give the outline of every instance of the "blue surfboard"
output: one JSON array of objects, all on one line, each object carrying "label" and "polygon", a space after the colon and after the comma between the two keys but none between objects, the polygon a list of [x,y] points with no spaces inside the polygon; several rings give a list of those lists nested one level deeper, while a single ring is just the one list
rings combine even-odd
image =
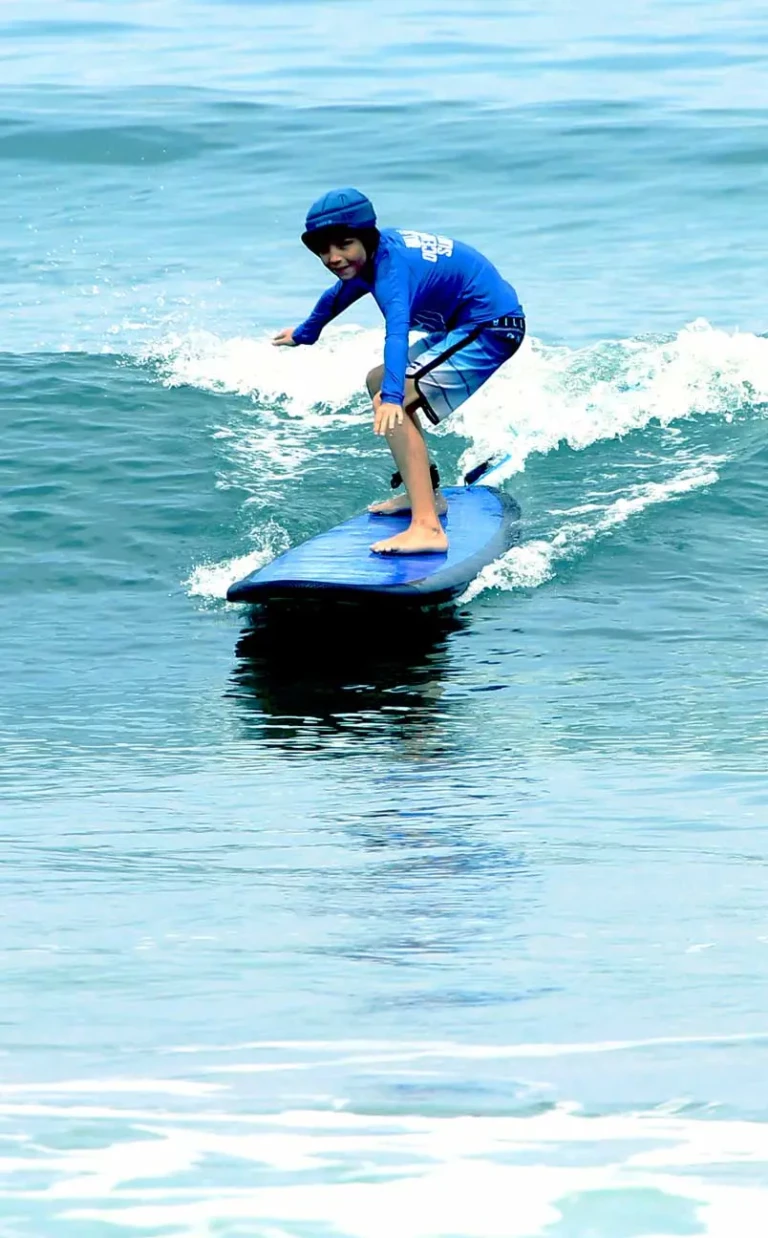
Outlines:
[{"label": "blue surfboard", "polygon": [[447,553],[400,556],[381,556],[370,551],[371,543],[402,531],[408,520],[408,515],[376,516],[364,512],[282,554],[272,562],[230,586],[226,599],[231,602],[264,603],[275,600],[375,600],[394,599],[441,603],[460,594],[483,567],[496,559],[519,539],[520,509],[515,501],[493,487],[478,485],[443,489],[449,510],[442,519],[450,540]]}]

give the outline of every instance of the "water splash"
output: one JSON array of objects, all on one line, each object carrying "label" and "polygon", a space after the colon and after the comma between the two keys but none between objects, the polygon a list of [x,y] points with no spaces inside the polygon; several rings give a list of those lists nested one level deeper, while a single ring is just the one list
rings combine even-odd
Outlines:
[{"label": "water splash", "polygon": [[479,573],[460,600],[465,603],[487,589],[509,590],[536,587],[553,578],[557,561],[571,559],[604,534],[652,506],[669,502],[690,492],[715,483],[719,477],[716,467],[723,459],[711,458],[663,482],[639,485],[603,508],[595,503],[576,509],[573,514],[586,510],[597,515],[590,521],[569,520],[560,525],[549,540],[534,540],[515,547]]},{"label": "water splash", "polygon": [[288,534],[276,522],[271,521],[252,532],[252,536],[257,543],[256,548],[248,554],[232,558],[219,563],[202,563],[194,568],[187,580],[183,582],[188,594],[208,602],[223,600],[230,585],[266,564],[289,548]]},{"label": "water splash", "polygon": [[278,409],[291,416],[326,425],[330,415],[337,425],[349,421],[349,404],[358,399],[365,402],[364,381],[367,370],[380,362],[384,336],[380,330],[364,330],[354,326],[334,326],[325,332],[321,341],[313,347],[275,348],[268,337],[254,339],[245,337],[223,338],[208,332],[170,335],[142,351],[142,360],[155,364],[166,386],[190,385],[205,390],[231,393],[250,397],[266,409]]}]

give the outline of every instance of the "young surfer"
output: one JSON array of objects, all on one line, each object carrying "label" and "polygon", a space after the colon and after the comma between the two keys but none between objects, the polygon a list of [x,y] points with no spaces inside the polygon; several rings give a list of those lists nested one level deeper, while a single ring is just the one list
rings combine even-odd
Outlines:
[{"label": "young surfer", "polygon": [[[309,317],[298,328],[281,330],[272,342],[279,347],[315,343],[325,325],[364,295],[371,293],[385,316],[386,330],[383,364],[370,371],[366,380],[374,411],[374,432],[386,437],[407,494],[372,504],[369,510],[377,515],[411,511],[410,525],[399,534],[373,544],[372,550],[384,554],[442,553],[448,549],[447,536],[439,518],[448,509],[435,470],[431,468],[418,414],[419,409],[436,425],[476,392],[520,346],[525,334],[525,318],[515,290],[482,254],[459,241],[418,231],[379,229],[371,201],[356,189],[346,188],[328,192],[309,209],[302,241],[340,281],[322,295]],[[428,333],[409,348],[409,332],[412,328]]]}]

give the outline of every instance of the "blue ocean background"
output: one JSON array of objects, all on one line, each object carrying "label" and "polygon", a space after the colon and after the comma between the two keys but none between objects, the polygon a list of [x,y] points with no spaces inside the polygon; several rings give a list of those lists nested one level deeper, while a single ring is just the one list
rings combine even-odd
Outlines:
[{"label": "blue ocean background", "polygon": [[[218,3],[5,0],[0,10],[0,289],[2,418],[0,884],[0,1238],[94,1238],[112,1234],[215,1238],[763,1238],[768,1230],[768,714],[766,710],[768,447],[768,11],[754,0],[542,3],[351,0]],[[301,320],[327,280],[299,240],[306,205],[336,183],[369,192],[384,224],[453,234],[487,252],[519,290],[530,328],[523,351],[429,441],[448,481],[490,454],[508,454],[503,483],[523,508],[522,542],[475,581],[455,612],[418,622],[270,625],[223,600],[229,582],[385,493],[391,465],[372,428],[362,383],[384,340],[375,306],[358,305],[311,349],[273,350],[270,335]]]}]

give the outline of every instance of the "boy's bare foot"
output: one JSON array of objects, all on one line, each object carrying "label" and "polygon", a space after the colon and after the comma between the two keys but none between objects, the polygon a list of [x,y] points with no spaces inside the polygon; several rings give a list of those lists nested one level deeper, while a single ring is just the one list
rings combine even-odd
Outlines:
[{"label": "boy's bare foot", "polygon": [[402,555],[426,553],[446,553],[448,549],[448,539],[442,526],[434,527],[416,525],[412,525],[407,529],[394,536],[371,545],[371,550],[375,553],[385,555]]},{"label": "boy's bare foot", "polygon": [[[407,494],[398,495],[386,500],[380,501],[370,505],[368,510],[371,514],[378,515],[407,514],[411,509],[410,499]],[[438,516],[443,515],[448,511],[447,499],[437,490],[435,496],[435,503]]]}]

